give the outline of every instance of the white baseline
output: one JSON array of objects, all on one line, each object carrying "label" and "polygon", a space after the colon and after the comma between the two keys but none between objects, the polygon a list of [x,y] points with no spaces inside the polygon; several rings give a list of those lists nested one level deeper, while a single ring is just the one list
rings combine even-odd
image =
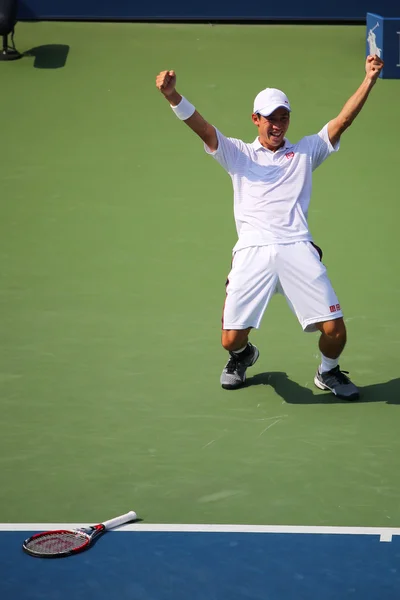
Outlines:
[{"label": "white baseline", "polygon": [[[393,536],[400,536],[400,528],[376,527],[306,526],[286,525],[240,525],[218,524],[150,524],[142,522],[124,525],[114,530],[124,532],[141,532],[216,533],[251,533],[300,534],[350,535],[370,535],[379,536],[380,542],[391,542]],[[83,521],[79,523],[0,523],[0,531],[46,531],[56,529],[75,529],[84,526]]]}]

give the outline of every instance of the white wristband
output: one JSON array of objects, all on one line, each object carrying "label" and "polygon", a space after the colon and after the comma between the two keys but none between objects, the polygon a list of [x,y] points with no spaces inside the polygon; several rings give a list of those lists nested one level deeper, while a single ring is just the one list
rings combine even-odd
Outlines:
[{"label": "white wristband", "polygon": [[175,114],[179,119],[184,121],[191,117],[194,113],[196,109],[186,98],[183,97],[177,106],[170,105]]}]

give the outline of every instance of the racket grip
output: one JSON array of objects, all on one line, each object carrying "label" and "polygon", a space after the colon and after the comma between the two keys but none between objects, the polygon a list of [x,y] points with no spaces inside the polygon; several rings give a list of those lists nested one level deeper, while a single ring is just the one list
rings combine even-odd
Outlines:
[{"label": "racket grip", "polygon": [[134,511],[130,511],[127,513],[109,520],[108,521],[104,521],[103,524],[106,530],[108,530],[119,526],[131,521],[133,521],[137,519],[137,515]]}]

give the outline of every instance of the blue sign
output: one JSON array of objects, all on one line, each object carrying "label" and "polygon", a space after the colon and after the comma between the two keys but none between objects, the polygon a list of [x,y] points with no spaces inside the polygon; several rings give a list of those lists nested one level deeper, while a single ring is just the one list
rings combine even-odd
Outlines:
[{"label": "blue sign", "polygon": [[366,44],[366,55],[371,55],[375,54],[384,60],[384,67],[381,72],[380,77],[390,79],[400,79],[400,16],[397,18],[388,18],[371,13],[367,13]]},{"label": "blue sign", "polygon": [[18,0],[20,20],[33,19],[81,19],[100,20],[123,19],[148,21],[165,19],[172,20],[238,20],[242,21],[251,20],[313,20],[317,19],[328,20],[346,20],[364,22],[366,13],[375,4],[383,14],[392,17],[397,17],[398,0],[330,0],[323,2],[319,0],[285,0],[285,2],[249,2],[245,0],[203,0],[199,2],[184,0],[169,2],[165,0],[153,0],[149,2],[142,0]]}]

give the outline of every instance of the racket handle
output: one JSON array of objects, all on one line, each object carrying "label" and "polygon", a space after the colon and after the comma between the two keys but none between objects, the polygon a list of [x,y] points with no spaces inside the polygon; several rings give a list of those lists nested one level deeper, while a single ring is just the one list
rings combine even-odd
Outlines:
[{"label": "racket handle", "polygon": [[107,521],[104,521],[103,524],[106,530],[108,530],[119,526],[131,521],[133,521],[137,519],[137,514],[133,511],[129,511],[129,512],[120,516],[114,518]]}]

